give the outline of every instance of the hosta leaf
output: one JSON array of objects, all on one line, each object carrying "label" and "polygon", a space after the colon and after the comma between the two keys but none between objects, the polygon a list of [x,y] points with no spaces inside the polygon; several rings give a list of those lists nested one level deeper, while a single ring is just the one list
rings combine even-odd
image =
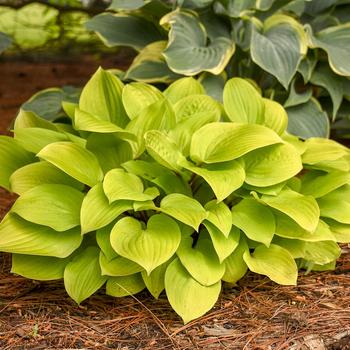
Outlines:
[{"label": "hosta leaf", "polygon": [[331,231],[337,242],[342,243],[348,243],[350,240],[350,225],[348,224],[343,224],[331,219],[325,219],[326,223],[328,224]]},{"label": "hosta leaf", "polygon": [[74,118],[74,126],[76,130],[88,131],[98,133],[112,133],[119,136],[121,138],[133,140],[137,137],[130,132],[127,131],[107,120],[99,119],[93,115],[87,112],[83,111],[76,107]]},{"label": "hosta leaf", "polygon": [[122,96],[123,83],[113,74],[100,68],[99,68],[82,90],[79,102],[79,107],[82,111],[87,112],[92,115],[98,120],[110,122],[118,126],[123,127],[127,124],[128,120],[122,101]]},{"label": "hosta leaf", "polygon": [[333,171],[335,172],[327,173],[309,172],[302,178],[302,182],[301,193],[305,195],[311,195],[315,198],[322,197],[332,191],[346,184],[350,184],[350,174],[347,172],[337,171]]},{"label": "hosta leaf", "polygon": [[342,223],[346,224],[350,224],[350,202],[349,198],[350,194],[350,185],[344,185],[322,197],[317,199],[318,204],[320,208],[321,216],[330,218]]},{"label": "hosta leaf", "polygon": [[174,140],[177,145],[180,149],[183,155],[189,155],[192,136],[196,130],[205,125],[212,122],[218,122],[220,118],[220,115],[214,112],[210,111],[211,112],[204,112],[198,113],[178,122],[174,128],[168,134],[170,138]]},{"label": "hosta leaf", "polygon": [[260,203],[254,199],[244,199],[232,208],[232,221],[233,225],[239,228],[251,239],[269,246],[272,240],[273,236],[275,232],[275,219],[273,214],[271,210],[267,207]]},{"label": "hosta leaf", "polygon": [[77,181],[60,170],[56,167],[49,163],[45,161],[42,161],[30,164],[29,164],[16,170],[10,177],[10,186],[12,191],[20,195],[36,186],[43,184],[58,184],[70,186],[75,188],[79,190],[83,190],[83,184]]},{"label": "hosta leaf", "polygon": [[244,156],[245,170],[246,175],[245,182],[254,186],[271,186],[291,178],[299,173],[303,168],[301,158],[296,148],[288,144],[277,144],[253,151]]},{"label": "hosta leaf", "polygon": [[225,85],[223,96],[224,108],[230,120],[234,122],[253,124],[263,124],[264,120],[264,103],[260,95],[254,86],[247,81],[241,78],[231,78]]},{"label": "hosta leaf", "polygon": [[146,230],[143,230],[140,222],[133,218],[129,217],[124,218],[118,221],[114,227],[111,234],[111,245],[118,254],[139,264],[147,271],[148,275],[157,267],[170,259],[180,244],[181,237],[181,233],[179,228],[175,221],[163,214],[153,215],[148,221]]},{"label": "hosta leaf", "polygon": [[192,236],[187,237],[183,237],[180,245],[176,252],[182,264],[194,279],[204,286],[210,286],[220,281],[225,271],[225,267],[224,264],[220,263],[219,259],[212,244],[210,239],[200,237],[195,246],[192,248],[193,242]]},{"label": "hosta leaf", "polygon": [[304,259],[314,262],[313,263],[322,265],[327,264],[333,261],[339,257],[341,253],[341,249],[337,243],[330,241],[326,241],[322,242],[305,242],[305,252]]},{"label": "hosta leaf", "polygon": [[4,252],[33,255],[48,256],[63,258],[68,256],[80,246],[82,239],[79,228],[74,228],[65,232],[57,232],[46,226],[42,226],[31,223],[12,213],[6,215],[0,225],[0,250]]},{"label": "hosta leaf", "polygon": [[102,251],[100,252],[99,261],[102,275],[115,276],[125,276],[132,275],[143,270],[143,267],[132,261],[121,256],[117,256],[110,260],[109,261]]},{"label": "hosta leaf", "polygon": [[144,6],[145,3],[144,0],[112,0],[111,5],[107,8],[110,10],[118,11],[125,10],[135,10],[140,8]]},{"label": "hosta leaf", "polygon": [[141,49],[149,43],[162,39],[162,35],[160,31],[153,23],[142,18],[141,17],[122,14],[117,15],[109,13],[103,13],[92,18],[85,24],[88,29],[97,32],[107,46],[129,46],[137,50]]},{"label": "hosta leaf", "polygon": [[160,193],[148,193],[144,192],[144,187],[142,182],[136,175],[127,173],[122,169],[111,169],[106,175],[103,182],[103,189],[110,203],[120,200],[141,201],[153,200]]},{"label": "hosta leaf", "polygon": [[262,147],[282,142],[280,137],[270,129],[260,125],[232,123],[221,123],[210,123],[202,127],[193,134],[190,152],[191,158],[197,162],[213,163],[229,161],[237,158],[251,151]]},{"label": "hosta leaf", "polygon": [[39,128],[57,131],[57,128],[55,124],[48,121],[38,116],[36,113],[20,109],[18,114],[14,122],[14,130],[16,131],[23,128]]},{"label": "hosta leaf", "polygon": [[25,150],[19,145],[17,141],[12,138],[5,136],[0,136],[0,161],[1,165],[0,176],[0,186],[10,190],[10,185],[9,180],[12,173],[16,170],[24,166],[29,163],[34,162],[34,155],[33,155]]},{"label": "hosta leaf", "polygon": [[105,134],[97,134],[95,133],[88,136],[86,148],[93,153],[97,158],[99,162],[104,173],[106,173],[110,170],[119,167],[123,163],[129,160],[133,159],[133,152],[130,144],[126,141],[119,139],[116,135],[112,134],[107,135]]},{"label": "hosta leaf", "polygon": [[191,77],[183,78],[177,80],[165,89],[164,94],[167,99],[173,104],[175,104],[182,99],[192,95],[196,95],[205,94],[205,91],[202,85],[195,79]]},{"label": "hosta leaf", "polygon": [[296,106],[307,102],[311,99],[312,95],[312,88],[310,87],[304,88],[303,91],[297,91],[296,86],[297,79],[295,77],[290,85],[290,91],[287,99],[284,104],[284,108]]},{"label": "hosta leaf", "polygon": [[[209,222],[204,222],[204,224],[207,229],[211,239],[212,243],[221,264],[235,249],[236,249],[239,243],[240,237],[240,232],[238,228],[232,227],[231,232],[225,237],[219,229],[215,226]],[[199,234],[203,234],[202,232]]]},{"label": "hosta leaf", "polygon": [[185,224],[192,227],[197,231],[201,222],[206,219],[208,215],[206,211],[199,202],[194,199],[187,196],[180,194],[174,193],[164,197],[161,202],[160,206],[160,210],[164,213],[175,218],[176,219]]},{"label": "hosta leaf", "polygon": [[263,195],[261,199],[265,203],[269,206],[285,214],[291,218],[303,228],[306,230],[311,232],[315,230],[318,224],[320,214],[320,210],[316,201],[312,196],[305,196],[299,193],[287,189],[280,192],[278,196],[274,197],[274,196]]},{"label": "hosta leaf", "polygon": [[117,200],[110,204],[104,192],[102,182],[92,187],[86,195],[83,200],[80,213],[81,229],[83,234],[89,232],[94,231],[106,226],[119,216],[122,213],[132,209],[132,205],[131,201],[123,200]]},{"label": "hosta leaf", "polygon": [[264,107],[264,125],[274,130],[277,134],[282,135],[286,131],[288,122],[288,118],[286,110],[278,103],[272,100],[267,99],[263,97]]},{"label": "hosta leaf", "polygon": [[168,299],[172,307],[178,315],[180,315],[184,322],[187,323],[192,320],[201,316],[211,309],[214,305],[218,298],[221,290],[221,283],[220,281],[211,286],[204,286],[199,283],[193,278],[191,276],[182,265],[179,259],[175,259],[168,267],[165,276],[165,288]]},{"label": "hosta leaf", "polygon": [[330,241],[334,241],[335,239],[327,224],[321,220],[319,222],[314,232],[310,232],[299,226],[294,220],[290,219],[287,215],[280,213],[275,213],[276,223],[276,229],[275,233],[279,236],[285,238],[292,239],[296,239],[304,241],[308,241],[312,242],[329,240]]},{"label": "hosta leaf", "polygon": [[305,142],[306,148],[305,152],[303,153],[302,158],[303,163],[310,164],[316,164],[325,161],[332,161],[337,160],[349,154],[349,150],[344,146],[338,143],[333,140],[324,139],[320,138],[311,138]]},{"label": "hosta leaf", "polygon": [[17,214],[26,220],[41,225],[48,226],[57,231],[65,231],[77,226],[80,224],[80,210],[84,195],[79,191],[69,186],[58,184],[41,184],[27,191],[19,197],[13,206],[11,211]]},{"label": "hosta leaf", "polygon": [[131,83],[123,87],[122,98],[124,107],[130,119],[136,118],[142,110],[153,103],[164,99],[164,95],[154,86],[143,83]]},{"label": "hosta leaf", "polygon": [[195,117],[200,113],[209,113],[213,115],[214,121],[219,121],[221,114],[221,110],[220,106],[214,99],[209,96],[203,94],[191,95],[184,97],[175,103],[174,109],[176,116],[177,121],[181,121],[190,117]]},{"label": "hosta leaf", "polygon": [[115,297],[121,297],[133,295],[138,293],[142,291],[145,287],[143,280],[140,273],[127,276],[113,277],[108,278],[106,286],[106,294]]},{"label": "hosta leaf", "polygon": [[236,248],[224,261],[225,265],[225,273],[221,280],[234,284],[243,277],[246,273],[248,269],[247,265],[243,258],[244,253],[249,251],[249,249],[245,239],[243,235],[241,235],[238,246]]},{"label": "hosta leaf", "polygon": [[[253,186],[246,184],[245,183],[243,187],[245,188],[252,191],[263,194],[274,195],[274,196],[278,195],[285,186],[286,186],[287,182],[281,182],[275,185],[263,187]],[[291,178],[294,179],[296,178]]]},{"label": "hosta leaf", "polygon": [[268,276],[273,281],[282,285],[296,285],[298,271],[297,266],[291,254],[285,249],[272,243],[269,247],[263,245],[259,245],[251,256],[248,250],[244,253],[243,257],[250,270],[256,273]]},{"label": "hosta leaf", "polygon": [[14,273],[30,279],[46,281],[47,280],[54,280],[63,278],[64,270],[66,266],[70,260],[70,257],[62,259],[62,258],[51,257],[41,256],[36,256],[17,254],[12,254],[12,262],[11,273]]},{"label": "hosta leaf", "polygon": [[6,34],[1,32],[0,35],[0,54],[4,51],[9,47],[11,46],[12,42],[12,38]]},{"label": "hosta leaf", "polygon": [[288,118],[288,132],[297,136],[303,139],[306,139],[314,137],[322,137],[326,138],[329,137],[330,128],[328,116],[322,109],[318,102],[313,97],[309,101],[303,104],[287,108]]},{"label": "hosta leaf", "polygon": [[347,54],[350,47],[349,41],[350,33],[350,26],[347,22],[347,24],[340,25],[327,28],[321,31],[314,35],[310,25],[306,25],[305,27],[311,46],[321,48],[326,51],[328,55],[329,63],[333,71],[339,75],[348,76],[350,75],[350,64],[348,59],[347,61]]},{"label": "hosta leaf", "polygon": [[39,157],[51,163],[75,179],[92,187],[103,179],[103,173],[96,157],[94,154],[80,146],[71,142],[55,142],[44,147],[37,155]]},{"label": "hosta leaf", "polygon": [[172,71],[167,64],[163,55],[163,52],[167,45],[167,41],[163,40],[153,42],[144,47],[134,59],[132,63],[127,71],[125,75],[125,79],[134,80],[147,83],[169,83],[177,79],[182,76]]},{"label": "hosta leaf", "polygon": [[178,172],[181,170],[181,166],[178,165],[180,161],[184,158],[177,146],[168,136],[161,132],[156,130],[148,131],[145,135],[145,145],[148,152],[158,163],[170,169]]},{"label": "hosta leaf", "polygon": [[65,288],[70,297],[78,304],[89,297],[106,283],[107,277],[101,275],[101,272],[99,264],[99,249],[96,247],[90,246],[73,258],[73,259],[66,267],[64,273],[64,282]]},{"label": "hosta leaf", "polygon": [[264,23],[263,32],[259,33],[256,29],[253,29],[250,49],[253,61],[262,68],[276,77],[283,86],[287,89],[290,82],[295,73],[302,58],[306,53],[307,47],[306,37],[303,28],[300,23],[295,20],[290,16],[278,14],[268,18]]},{"label": "hosta leaf", "polygon": [[[334,121],[335,118],[343,98],[343,92],[344,94],[343,87],[342,78],[338,76],[330,70],[330,68],[326,64],[317,67],[314,71],[311,77],[310,81],[312,84],[320,86],[327,90],[332,100],[333,106],[332,116]],[[349,28],[349,39],[350,37],[350,26]]]},{"label": "hosta leaf", "polygon": [[232,226],[232,217],[231,212],[228,206],[223,202],[218,203],[215,201],[211,201],[204,206],[208,213],[207,220],[219,229],[226,238],[231,233]]},{"label": "hosta leaf", "polygon": [[159,266],[154,270],[152,271],[150,275],[149,275],[144,271],[141,272],[142,278],[147,288],[154,298],[157,299],[165,287],[165,274],[168,267],[172,260],[171,259]]},{"label": "hosta leaf", "polygon": [[207,71],[216,74],[220,74],[224,69],[234,52],[235,48],[233,41],[226,37],[222,36],[217,37],[207,45],[207,32],[201,22],[191,12],[183,12],[176,10],[163,17],[160,22],[161,25],[170,27],[168,45],[164,53],[167,63],[172,70],[177,73],[187,75],[195,75],[203,71]]},{"label": "hosta leaf", "polygon": [[224,87],[227,77],[225,71],[220,74],[221,75],[216,75],[206,72],[202,73],[198,78],[201,83],[203,86],[207,94],[216,100],[221,103],[223,102],[223,93]]},{"label": "hosta leaf", "polygon": [[111,224],[100,229],[96,231],[96,241],[102,252],[107,260],[109,261],[119,256],[112,247],[111,245],[110,238],[111,231],[115,223],[111,223]]}]

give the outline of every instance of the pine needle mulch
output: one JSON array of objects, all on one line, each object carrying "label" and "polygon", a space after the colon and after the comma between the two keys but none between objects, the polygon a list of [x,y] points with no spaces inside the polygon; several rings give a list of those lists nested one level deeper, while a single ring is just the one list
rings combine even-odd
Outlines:
[{"label": "pine needle mulch", "polygon": [[[10,273],[10,254],[0,254],[0,350],[42,349],[118,349],[123,350],[150,349],[154,350],[177,349],[283,350],[350,350],[350,246],[344,244],[342,256],[335,271],[300,275],[297,287],[277,286],[266,278],[250,273],[240,281],[238,286],[226,286],[214,309],[203,317],[184,326],[181,321],[171,309],[163,293],[158,300],[154,300],[148,293],[143,292],[135,296],[118,299],[104,295],[103,290],[78,306],[65,293],[62,281],[44,282],[30,281]],[[15,197],[0,189],[0,218],[8,211]]]}]

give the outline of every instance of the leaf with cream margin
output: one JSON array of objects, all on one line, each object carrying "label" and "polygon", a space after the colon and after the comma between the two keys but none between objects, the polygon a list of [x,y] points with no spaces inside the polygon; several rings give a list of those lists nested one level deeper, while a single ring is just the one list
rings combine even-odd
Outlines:
[{"label": "leaf with cream margin", "polygon": [[185,324],[196,318],[197,318],[203,315],[213,307],[219,296],[221,289],[221,283],[220,281],[210,286],[204,286],[197,282],[186,270],[181,263],[179,259],[175,259],[168,267],[165,274],[165,289],[170,304],[175,311],[183,320]]},{"label": "leaf with cream margin", "polygon": [[72,261],[66,266],[64,273],[64,282],[65,288],[69,296],[78,304],[79,304],[90,296],[99,289],[100,289],[107,279],[107,277],[101,275],[101,270],[99,264],[99,254],[100,250],[96,247],[90,246],[74,257]]},{"label": "leaf with cream margin", "polygon": [[244,166],[246,175],[245,182],[250,185],[262,187],[271,186],[287,180],[298,174],[303,168],[301,158],[296,148],[286,143],[282,144],[278,144],[269,146],[255,150],[245,155],[243,158],[245,166]]},{"label": "leaf with cream margin", "polygon": [[190,151],[191,158],[198,163],[215,163],[229,161],[240,157],[253,150],[270,145],[283,142],[279,136],[272,130],[261,125],[252,124],[226,123],[219,122],[215,123],[210,123],[202,127],[193,134]]},{"label": "leaf with cream margin", "polygon": [[262,201],[270,207],[283,213],[287,215],[297,223],[304,229],[308,231],[313,232],[317,227],[320,215],[320,210],[318,205],[315,199],[311,196],[305,196],[301,194],[291,190],[285,189],[278,194],[278,196],[273,196],[263,195],[261,198]]},{"label": "leaf with cream margin", "polygon": [[146,229],[143,229],[140,222],[135,219],[130,217],[126,217],[118,221],[111,231],[111,244],[114,250],[120,255],[141,265],[146,271],[148,275],[157,267],[170,259],[177,249],[180,243],[181,237],[181,233],[178,225],[174,220],[163,214],[154,215],[148,220]]},{"label": "leaf with cream margin", "polygon": [[224,107],[227,115],[232,122],[252,124],[264,124],[264,109],[265,107],[264,102],[261,96],[254,86],[246,80],[241,78],[233,78],[228,80],[224,87],[223,98]]},{"label": "leaf with cream margin", "polygon": [[8,213],[0,224],[0,250],[4,252],[32,255],[49,256],[61,258],[65,258],[74,252],[80,245],[82,241],[82,237],[80,233],[80,229],[76,227],[70,230],[63,232],[58,232],[46,226],[43,226],[31,223],[12,213]]},{"label": "leaf with cream margin", "polygon": [[45,161],[41,161],[30,164],[24,166],[18,169],[11,175],[10,180],[10,186],[12,191],[20,195],[29,190],[39,185],[46,184],[57,184],[66,185],[82,191],[84,185],[71,177],[53,165]]},{"label": "leaf with cream margin", "polygon": [[149,188],[144,191],[144,187],[142,182],[140,178],[133,174],[128,173],[122,169],[111,169],[105,176],[103,183],[103,189],[110,203],[121,200],[138,201],[145,201],[152,200],[159,195],[159,191],[155,188]]},{"label": "leaf with cream margin", "polygon": [[268,247],[272,240],[273,236],[275,232],[275,219],[273,214],[271,210],[267,207],[255,200],[256,199],[245,198],[236,205],[232,207],[232,224],[237,227],[241,229],[247,236],[249,238],[255,241],[263,243],[264,245]]},{"label": "leaf with cream margin", "polygon": [[201,234],[194,248],[193,246],[193,238],[190,236],[183,236],[180,245],[177,250],[176,253],[182,264],[194,279],[200,283],[201,285],[208,286],[212,285],[220,281],[225,271],[225,266],[220,262],[212,243],[210,237],[204,238],[206,237]]},{"label": "leaf with cream margin", "polygon": [[84,197],[83,193],[69,186],[58,184],[43,184],[32,188],[21,195],[16,201],[11,210],[11,212],[15,213],[28,221],[41,225],[48,226],[57,231],[66,231],[79,225],[80,225],[80,209]]},{"label": "leaf with cream margin", "polygon": [[44,147],[37,155],[38,157],[47,161],[63,171],[75,179],[91,187],[92,187],[103,179],[103,172],[96,157],[93,153],[78,145],[71,142],[55,142]]},{"label": "leaf with cream margin", "polygon": [[110,204],[103,190],[103,186],[101,182],[92,187],[89,191],[84,198],[82,202],[80,214],[80,218],[82,234],[89,232],[94,231],[106,226],[114,220],[120,215],[125,212],[132,209],[132,205],[131,201],[125,200],[117,200]]},{"label": "leaf with cream margin", "polygon": [[285,249],[272,243],[269,247],[260,244],[254,251],[252,255],[246,250],[243,257],[250,270],[256,273],[268,276],[273,281],[282,285],[296,285],[297,281],[298,271],[297,266],[291,254]]},{"label": "leaf with cream margin", "polygon": [[187,225],[192,227],[196,230],[198,230],[200,223],[208,217],[208,213],[206,211],[198,201],[185,195],[174,193],[164,197],[161,202],[159,210],[168,215]]}]

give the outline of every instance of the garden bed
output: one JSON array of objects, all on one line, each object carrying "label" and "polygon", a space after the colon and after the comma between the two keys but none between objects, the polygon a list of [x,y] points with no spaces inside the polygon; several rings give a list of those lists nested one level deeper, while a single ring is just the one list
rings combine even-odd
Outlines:
[{"label": "garden bed", "polygon": [[[10,274],[10,255],[2,255],[0,265],[0,349],[62,349],[66,348],[83,349],[213,349],[299,349],[312,350],[335,349],[350,349],[350,249],[346,244],[336,270],[330,273],[319,273],[300,276],[298,287],[277,286],[263,277],[249,273],[236,287],[227,287],[213,310],[205,316],[184,326],[178,316],[174,313],[163,294],[157,302],[146,292],[127,298],[117,299],[101,294],[95,295],[78,307],[67,295],[61,282],[35,282]],[[3,73],[0,86],[0,131],[5,134],[20,104],[37,91],[47,87],[65,85],[82,85],[96,69],[97,63],[90,58],[63,63],[43,63],[5,62],[0,64]],[[1,189],[0,196],[0,217],[5,214],[15,198]],[[102,63],[105,68],[121,66],[119,58],[108,58]]]}]

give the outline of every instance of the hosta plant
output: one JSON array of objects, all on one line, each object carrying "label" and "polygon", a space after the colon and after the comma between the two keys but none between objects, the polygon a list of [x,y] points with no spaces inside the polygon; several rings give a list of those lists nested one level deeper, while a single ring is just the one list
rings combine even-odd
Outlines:
[{"label": "hosta plant", "polygon": [[333,269],[341,251],[338,242],[350,242],[350,150],[332,140],[315,138],[302,141],[286,132],[288,120],[284,108],[276,102],[262,97],[250,82],[239,78],[230,79],[225,85],[222,104],[205,94],[203,86],[193,78],[183,78],[170,85],[164,92],[144,83],[132,83],[125,85],[112,73],[99,69],[83,89],[78,103],[63,101],[65,117],[55,122],[50,122],[29,111],[21,111],[13,125],[14,137],[0,136],[0,185],[20,196],[0,224],[0,251],[12,253],[12,272],[36,280],[63,279],[67,292],[78,304],[103,287],[108,295],[119,297],[135,294],[146,288],[156,299],[164,290],[169,302],[185,323],[202,315],[213,307],[220,294],[223,282],[234,284],[250,271],[267,276],[280,285],[296,285],[298,268],[317,271]]},{"label": "hosta plant", "polygon": [[172,1],[158,0],[113,0],[107,12],[96,16],[87,23],[87,28],[97,32],[108,46],[128,46],[133,48],[139,53],[123,78],[147,82],[170,82],[184,75],[191,76],[199,75],[208,93],[220,100],[222,96],[222,88],[227,77],[250,77],[262,88],[265,97],[274,99],[285,105],[289,118],[288,131],[305,139],[313,136],[328,137],[330,129],[329,118],[337,136],[350,137],[350,81],[350,2],[346,0],[199,0],[176,0]]}]

